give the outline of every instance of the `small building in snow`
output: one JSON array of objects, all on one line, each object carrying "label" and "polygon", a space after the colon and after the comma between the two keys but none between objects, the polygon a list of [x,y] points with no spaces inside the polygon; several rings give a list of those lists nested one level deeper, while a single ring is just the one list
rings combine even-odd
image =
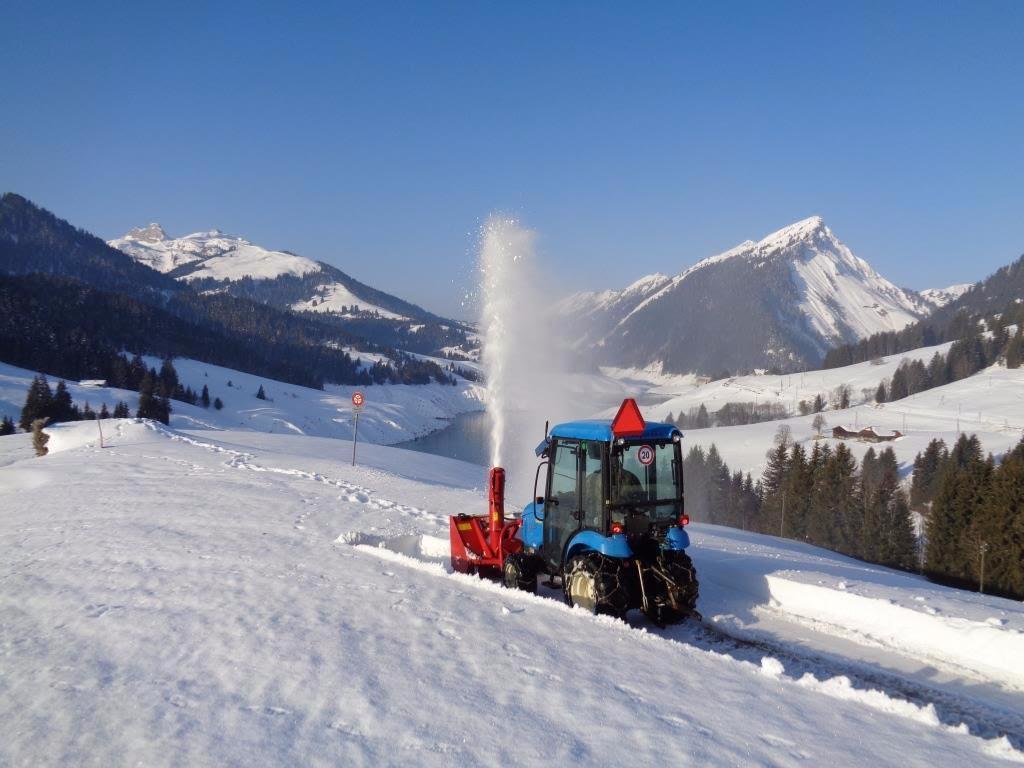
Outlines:
[{"label": "small building in snow", "polygon": [[833,427],[833,438],[838,439],[855,439],[867,442],[875,442],[892,441],[902,436],[902,433],[897,430],[887,431],[880,431],[871,426],[866,427],[860,430],[852,430],[846,427],[840,426]]}]

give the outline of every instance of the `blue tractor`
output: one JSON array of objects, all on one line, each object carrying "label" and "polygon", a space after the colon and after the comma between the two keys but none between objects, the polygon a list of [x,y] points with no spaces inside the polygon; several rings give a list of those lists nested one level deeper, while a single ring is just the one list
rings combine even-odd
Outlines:
[{"label": "blue tractor", "polygon": [[[696,613],[698,584],[693,564],[685,549],[689,546],[683,488],[682,433],[669,423],[645,423],[634,400],[625,400],[614,420],[587,420],[560,424],[551,429],[536,451],[541,460],[535,476],[534,500],[524,508],[521,519],[503,520],[504,471],[499,468],[491,469],[491,517],[458,515],[452,518],[452,560],[455,570],[466,572],[491,570],[500,574],[505,586],[535,591],[538,575],[547,574],[552,585],[561,586],[570,605],[621,617],[637,607],[659,626],[679,622]],[[543,492],[538,494],[543,470],[546,479]]]}]

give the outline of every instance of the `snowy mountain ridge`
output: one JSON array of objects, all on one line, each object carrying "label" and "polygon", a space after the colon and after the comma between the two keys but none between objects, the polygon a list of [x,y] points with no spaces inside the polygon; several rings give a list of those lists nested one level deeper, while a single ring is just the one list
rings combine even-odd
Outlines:
[{"label": "snowy mountain ridge", "polygon": [[[152,223],[145,227],[132,229],[124,237],[108,241],[109,245],[162,272],[181,271],[176,277],[188,281],[203,278],[222,280],[238,280],[248,276],[257,279],[271,279],[288,274],[299,276],[322,269],[317,262],[287,252],[265,249],[239,236],[226,234],[217,229],[189,234],[179,238],[169,238],[159,223]],[[186,270],[180,269],[190,265],[194,268]]]},{"label": "snowy mountain ridge", "polygon": [[958,299],[962,296],[976,284],[974,283],[962,283],[949,286],[945,288],[929,289],[922,290],[919,293],[924,299],[937,308],[943,307]]},{"label": "snowy mountain ridge", "polygon": [[[430,318],[430,313],[412,304],[363,284],[333,266],[285,251],[265,248],[237,235],[228,234],[218,229],[197,232],[176,238],[169,237],[161,225],[156,222],[130,230],[124,237],[109,240],[108,244],[144,264],[184,282],[212,281],[209,286],[226,282],[229,288],[247,280],[253,281],[260,295],[251,297],[294,311],[331,312],[345,318],[373,318],[397,321]],[[199,289],[207,287],[199,282]]]},{"label": "snowy mountain ridge", "polygon": [[[661,362],[670,372],[706,371],[722,367],[748,369],[778,365],[784,368],[817,362],[828,348],[885,331],[898,330],[928,315],[947,294],[934,293],[928,297],[895,286],[839,240],[820,216],[811,216],[774,232],[757,241],[748,240],[726,251],[704,259],[671,278],[657,275],[642,279],[624,290],[577,294],[562,301],[559,308],[575,325],[580,346],[596,346],[602,349],[602,364],[640,368]],[[693,354],[680,346],[692,347],[711,335],[721,338],[723,349],[735,350],[720,356]],[[734,316],[740,307],[758,319],[749,329]],[[699,336],[690,328],[704,326],[709,332]],[[763,339],[761,345],[747,343],[755,336]]]}]

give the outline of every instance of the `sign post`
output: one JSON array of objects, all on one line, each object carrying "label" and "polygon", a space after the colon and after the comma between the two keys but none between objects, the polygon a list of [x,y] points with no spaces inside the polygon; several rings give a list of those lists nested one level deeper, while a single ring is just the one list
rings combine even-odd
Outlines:
[{"label": "sign post", "polygon": [[351,400],[353,405],[354,419],[353,444],[352,447],[352,466],[355,466],[359,416],[362,411],[365,400],[364,395],[359,391],[355,391],[352,395]]}]

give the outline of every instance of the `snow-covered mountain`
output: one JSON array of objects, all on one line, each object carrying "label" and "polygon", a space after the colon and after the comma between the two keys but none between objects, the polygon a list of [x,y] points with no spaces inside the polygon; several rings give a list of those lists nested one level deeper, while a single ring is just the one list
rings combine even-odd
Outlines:
[{"label": "snow-covered mountain", "polygon": [[725,252],[703,260],[674,277],[648,276],[623,290],[571,295],[559,307],[567,315],[580,346],[596,346],[601,362],[622,367],[646,367],[660,364],[669,372],[744,370],[777,366],[785,370],[817,363],[829,348],[883,331],[898,330],[931,313],[937,301],[893,285],[841,242],[817,215],[779,230],[756,242],[749,240]]},{"label": "snow-covered mountain", "polygon": [[919,292],[920,296],[928,302],[937,308],[943,307],[957,300],[975,285],[974,283],[960,283],[945,288],[931,289],[926,289]]},{"label": "snow-covered mountain", "polygon": [[[271,250],[255,244],[239,236],[226,234],[216,229],[171,239],[157,222],[130,230],[125,236],[108,241],[110,245],[130,255],[138,261],[181,280],[203,287],[205,282],[235,284],[244,281],[257,284],[259,295],[270,303],[299,311],[335,312],[344,317],[377,317],[397,320],[426,318],[432,315],[421,308],[360,283],[335,267],[281,250]],[[250,285],[247,294],[254,290]]]}]

